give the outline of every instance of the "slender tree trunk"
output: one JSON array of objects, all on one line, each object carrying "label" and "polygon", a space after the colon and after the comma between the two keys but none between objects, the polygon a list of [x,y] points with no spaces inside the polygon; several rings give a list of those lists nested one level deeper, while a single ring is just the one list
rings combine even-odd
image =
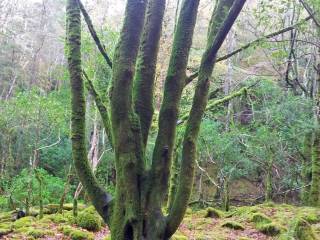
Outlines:
[{"label": "slender tree trunk", "polygon": [[272,176],[273,160],[269,160],[268,164],[267,164],[265,180],[265,201],[267,202],[272,201],[272,195],[273,191],[272,182]]},{"label": "slender tree trunk", "polygon": [[40,172],[36,171],[35,174],[37,180],[39,184],[39,209],[40,207],[39,214],[39,218],[42,219],[44,214],[43,211],[44,208],[43,203],[43,177]]},{"label": "slender tree trunk", "polygon": [[311,131],[310,133],[306,134],[304,141],[303,154],[302,170],[301,174],[303,186],[307,186],[302,189],[301,195],[301,199],[303,203],[304,204],[308,204],[310,192],[310,188],[309,184],[311,183],[312,178],[311,171],[312,157],[313,135]]},{"label": "slender tree trunk", "polygon": [[223,206],[224,210],[228,212],[230,208],[230,194],[229,183],[229,179],[227,178],[224,179],[223,196]]},{"label": "slender tree trunk", "polygon": [[72,167],[70,164],[69,169],[67,174],[67,178],[64,186],[64,190],[62,195],[60,199],[59,205],[59,209],[58,212],[61,213],[62,213],[63,209],[63,207],[68,191],[69,191],[70,183],[72,176],[71,171]]}]

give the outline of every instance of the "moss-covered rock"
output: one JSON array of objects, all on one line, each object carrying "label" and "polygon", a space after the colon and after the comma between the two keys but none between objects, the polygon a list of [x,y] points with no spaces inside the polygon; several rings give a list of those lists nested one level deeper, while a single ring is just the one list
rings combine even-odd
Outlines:
[{"label": "moss-covered rock", "polygon": [[233,221],[227,221],[221,224],[223,225],[220,226],[236,230],[243,230],[245,229],[244,226],[237,222]]},{"label": "moss-covered rock", "polygon": [[94,240],[94,235],[92,233],[84,231],[79,230],[75,229],[77,230],[72,230],[69,235],[72,240]]},{"label": "moss-covered rock", "polygon": [[19,219],[13,223],[13,228],[15,229],[19,229],[19,228],[32,226],[35,222],[35,217],[29,216],[28,217],[24,217]]},{"label": "moss-covered rock", "polygon": [[255,213],[251,215],[250,221],[256,224],[260,224],[263,223],[267,224],[272,222],[272,220],[268,217],[265,215],[261,213]]},{"label": "moss-covered rock", "polygon": [[280,234],[281,230],[281,226],[280,228],[277,224],[273,223],[261,223],[257,225],[257,228],[258,230],[266,235],[271,236],[275,236],[279,234]]},{"label": "moss-covered rock", "polygon": [[98,214],[93,207],[90,207],[80,212],[77,218],[77,225],[82,228],[86,229],[90,231],[98,231],[101,229],[102,223],[103,222],[101,217]]},{"label": "moss-covered rock", "polygon": [[224,216],[223,212],[217,209],[210,207],[206,209],[205,216],[203,217],[208,218],[222,218]]}]

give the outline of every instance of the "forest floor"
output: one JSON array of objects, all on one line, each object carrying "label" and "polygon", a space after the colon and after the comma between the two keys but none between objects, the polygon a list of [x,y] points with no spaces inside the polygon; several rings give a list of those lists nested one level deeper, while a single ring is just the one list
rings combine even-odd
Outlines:
[{"label": "forest floor", "polygon": [[[180,227],[178,232],[174,235],[173,240],[269,240],[273,239],[286,240],[320,240],[320,208],[300,207],[283,204],[266,203],[261,205],[240,207],[234,207],[228,212],[224,212],[214,208],[209,208],[201,210],[188,210],[183,222]],[[41,239],[56,240],[67,239],[78,240],[83,239],[94,240],[105,240],[109,239],[109,231],[107,227],[96,223],[92,220],[97,219],[83,214],[92,214],[92,209],[88,211],[86,209],[79,212],[79,216],[83,215],[84,218],[75,220],[72,215],[72,211],[65,211],[61,214],[56,213],[46,215],[40,220],[34,217],[25,217],[15,221],[9,218],[10,212],[4,213],[0,213],[0,239]],[[87,222],[82,222],[85,218]],[[90,231],[83,228],[91,229]]]}]

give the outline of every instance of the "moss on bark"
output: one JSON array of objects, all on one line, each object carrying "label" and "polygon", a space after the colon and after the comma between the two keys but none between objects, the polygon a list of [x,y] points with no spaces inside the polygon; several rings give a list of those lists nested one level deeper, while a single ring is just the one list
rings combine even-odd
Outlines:
[{"label": "moss on bark", "polygon": [[79,178],[100,215],[104,217],[105,221],[108,221],[108,207],[111,197],[102,188],[98,183],[94,175],[87,159],[85,130],[85,99],[83,91],[83,84],[81,64],[81,24],[80,9],[77,0],[67,0],[67,27],[66,31],[67,35],[67,46],[68,68],[70,76],[71,86],[71,103],[72,107],[71,122],[72,153],[75,167]]},{"label": "moss on bark", "polygon": [[195,165],[196,151],[196,144],[202,117],[206,108],[208,99],[210,79],[214,66],[217,53],[233,24],[240,12],[246,0],[226,0],[224,1],[219,1],[218,4],[213,13],[209,30],[208,39],[206,50],[202,58],[199,73],[198,83],[197,83],[189,118],[187,122],[183,143],[182,158],[181,168],[179,178],[179,184],[173,206],[168,217],[167,233],[170,237],[175,232],[182,220],[185,213],[191,192],[193,183]]}]

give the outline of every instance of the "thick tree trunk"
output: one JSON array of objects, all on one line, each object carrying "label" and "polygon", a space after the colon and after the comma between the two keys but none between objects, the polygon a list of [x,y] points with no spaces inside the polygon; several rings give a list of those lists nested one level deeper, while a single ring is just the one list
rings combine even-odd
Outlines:
[{"label": "thick tree trunk", "polygon": [[[169,214],[166,218],[161,210],[168,188],[168,183],[173,147],[175,140],[176,129],[181,93],[185,84],[186,70],[196,18],[199,0],[184,0],[181,7],[180,16],[176,28],[171,59],[166,81],[164,97],[159,118],[159,130],[154,151],[152,166],[150,171],[146,169],[144,152],[152,114],[152,92],[154,80],[154,73],[162,22],[164,6],[164,0],[150,0],[146,20],[144,18],[147,0],[128,0],[123,27],[113,60],[113,74],[112,85],[110,89],[110,119],[117,177],[115,198],[111,201],[109,196],[98,184],[88,162],[85,141],[85,100],[83,94],[83,81],[81,71],[80,35],[81,24],[78,0],[68,0],[67,15],[67,28],[68,60],[72,94],[72,145],[74,162],[79,178],[95,207],[110,227],[113,240],[167,240],[174,234],[182,220],[187,206],[192,187],[195,156],[195,146],[202,116],[205,109],[208,96],[208,80],[211,75],[217,52],[246,0],[221,0],[215,10],[214,16],[210,25],[207,51],[203,59],[194,102],[184,139],[183,162],[180,172],[179,184]],[[140,51],[137,72],[135,72],[136,63],[140,44]],[[228,16],[228,11],[234,1],[235,3]],[[144,26],[144,34],[141,42],[140,37]],[[194,110],[199,103],[199,111]],[[100,110],[107,110],[103,105]]]}]

